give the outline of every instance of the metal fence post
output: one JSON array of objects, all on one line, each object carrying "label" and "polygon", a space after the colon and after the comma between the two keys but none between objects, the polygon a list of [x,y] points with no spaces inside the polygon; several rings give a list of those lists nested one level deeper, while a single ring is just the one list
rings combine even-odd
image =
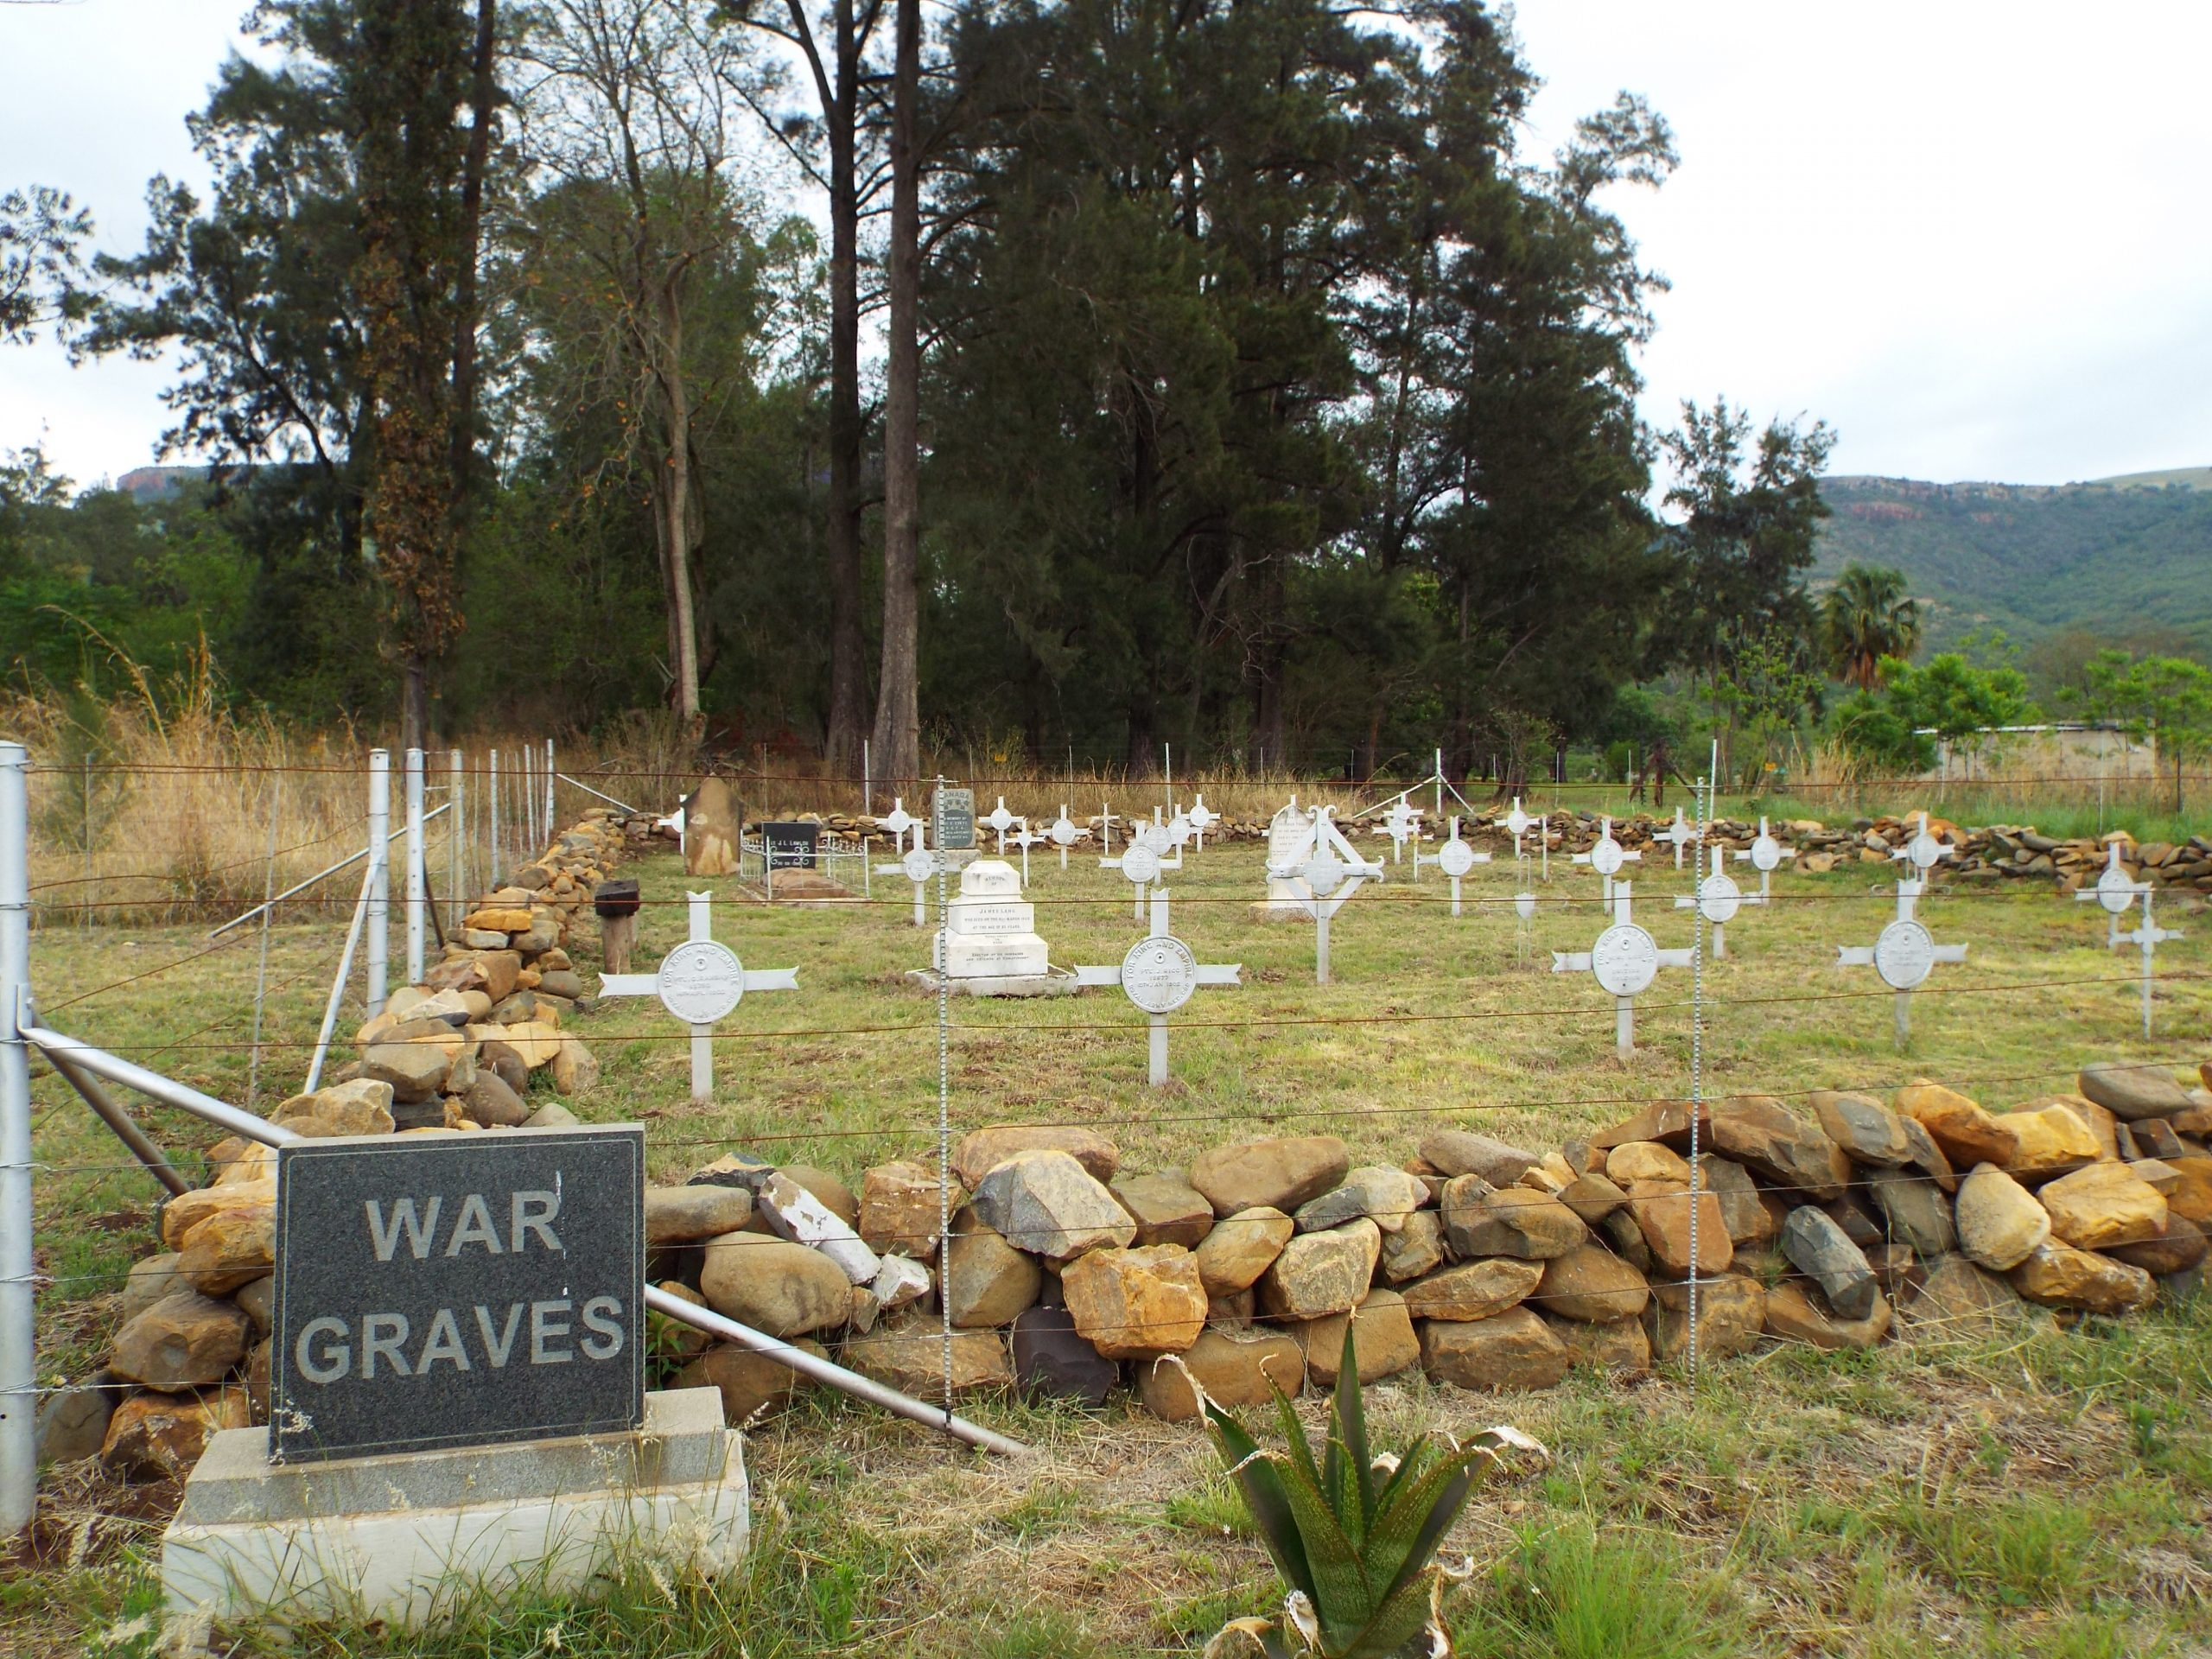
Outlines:
[{"label": "metal fence post", "polygon": [[34,1265],[29,1053],[18,1026],[29,986],[29,925],[27,750],[20,742],[0,742],[0,1537],[12,1537],[29,1526],[35,1514],[36,1480]]},{"label": "metal fence post", "polygon": [[390,760],[388,751],[378,747],[370,752],[369,849],[369,898],[367,902],[365,1005],[368,1018],[383,1012],[387,988],[389,870]]},{"label": "metal fence post", "polygon": [[556,833],[556,787],[554,741],[550,738],[545,741],[544,760],[545,781],[543,843],[550,844]]},{"label": "metal fence post", "polygon": [[460,749],[450,750],[448,797],[453,810],[448,830],[449,899],[453,928],[457,931],[467,908],[464,893],[465,810],[464,806],[464,755]]},{"label": "metal fence post", "polygon": [[404,785],[406,836],[405,839],[404,900],[406,984],[420,984],[425,969],[426,912],[427,888],[423,823],[424,751],[413,747],[404,753]]}]

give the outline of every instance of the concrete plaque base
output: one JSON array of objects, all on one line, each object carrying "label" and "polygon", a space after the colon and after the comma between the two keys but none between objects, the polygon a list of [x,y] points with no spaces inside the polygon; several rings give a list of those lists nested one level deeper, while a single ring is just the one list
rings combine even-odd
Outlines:
[{"label": "concrete plaque base", "polygon": [[269,1464],[266,1427],[219,1432],[188,1479],[181,1505],[162,1539],[162,1578],[172,1622],[379,1620],[416,1630],[448,1620],[461,1607],[525,1591],[577,1592],[620,1560],[644,1560],[671,1570],[719,1573],[742,1559],[750,1527],[741,1434],[724,1427],[720,1391],[704,1388],[647,1393],[641,1431],[278,1466]]},{"label": "concrete plaque base", "polygon": [[[1034,997],[1072,995],[1079,988],[1074,975],[1064,969],[1050,968],[1044,974],[997,976],[952,976],[949,982],[950,995],[991,997]],[[939,977],[932,969],[909,969],[906,976],[933,994],[938,989]]]}]

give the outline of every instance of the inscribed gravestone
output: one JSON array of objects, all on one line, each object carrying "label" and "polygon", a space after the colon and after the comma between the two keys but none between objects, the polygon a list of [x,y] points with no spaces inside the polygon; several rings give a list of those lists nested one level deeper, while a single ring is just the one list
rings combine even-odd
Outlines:
[{"label": "inscribed gravestone", "polygon": [[1034,905],[1022,898],[1020,874],[1001,860],[981,859],[966,866],[960,874],[960,892],[946,904],[945,969],[951,979],[1039,976],[1050,971],[1046,943],[1034,931]]},{"label": "inscribed gravestone", "polygon": [[780,870],[817,868],[822,828],[818,823],[802,821],[764,822],[760,826],[764,855],[771,869]]},{"label": "inscribed gravestone", "polygon": [[626,1430],[642,1421],[643,1130],[634,1124],[455,1136],[331,1138],[279,1147],[270,1446],[276,1461],[291,1462]]},{"label": "inscribed gravestone", "polygon": [[683,847],[687,875],[696,877],[734,874],[737,867],[739,810],[723,779],[710,776],[703,780],[684,806]]},{"label": "inscribed gravestone", "polygon": [[976,844],[976,819],[973,790],[945,787],[936,790],[932,807],[936,845],[943,851],[972,850]]}]

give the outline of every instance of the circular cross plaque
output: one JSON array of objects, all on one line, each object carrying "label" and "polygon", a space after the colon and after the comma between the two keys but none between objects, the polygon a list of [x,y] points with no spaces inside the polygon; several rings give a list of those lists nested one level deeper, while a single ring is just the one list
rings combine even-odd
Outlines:
[{"label": "circular cross plaque", "polygon": [[1913,920],[1897,920],[1886,926],[1878,937],[1873,952],[1874,965],[1880,978],[1895,990],[1910,990],[1928,978],[1935,961],[1935,944],[1925,926]]},{"label": "circular cross plaque", "polygon": [[1155,882],[1160,873],[1160,855],[1148,845],[1138,844],[1125,849],[1121,863],[1122,872],[1129,881],[1141,886]]},{"label": "circular cross plaque", "polygon": [[1006,806],[1003,798],[1000,798],[992,813],[984,820],[994,830],[1002,833],[1010,827],[1015,817]]},{"label": "circular cross plaque", "polygon": [[711,940],[692,940],[677,945],[665,956],[656,976],[656,988],[664,1007],[672,1017],[689,1025],[713,1025],[728,1014],[739,1005],[744,992],[744,971],[737,956],[725,945]]},{"label": "circular cross plaque", "polygon": [[1517,802],[1504,820],[1508,831],[1517,839],[1536,822],[1524,812]]},{"label": "circular cross plaque", "polygon": [[1770,835],[1762,835],[1754,840],[1750,849],[1751,861],[1755,868],[1764,873],[1771,872],[1778,868],[1782,861],[1782,849],[1778,842]]},{"label": "circular cross plaque", "polygon": [[1700,881],[1698,891],[1698,907],[1706,920],[1717,925],[1726,924],[1735,918],[1741,906],[1740,892],[1732,879],[1724,874],[1714,874]]},{"label": "circular cross plaque", "polygon": [[1908,861],[1916,868],[1924,870],[1933,868],[1942,855],[1942,847],[1934,836],[1923,830],[1910,839],[1905,849]]},{"label": "circular cross plaque", "polygon": [[1183,1006],[1192,996],[1197,986],[1197,962],[1192,950],[1178,938],[1166,936],[1141,938],[1126,953],[1121,969],[1121,985],[1131,1002],[1147,1014],[1166,1014]]},{"label": "circular cross plaque", "polygon": [[1212,810],[1205,806],[1201,798],[1188,810],[1187,817],[1190,823],[1198,830],[1202,831],[1210,827],[1218,816]]},{"label": "circular cross plaque", "polygon": [[1624,863],[1624,850],[1620,844],[1609,836],[1596,842],[1591,850],[1591,861],[1593,868],[1603,875],[1610,876],[1618,874]]},{"label": "circular cross plaque", "polygon": [[1611,925],[1600,935],[1592,950],[1592,972],[1602,989],[1617,997],[1634,996],[1654,982],[1659,963],[1657,948],[1651,936],[1642,927],[1632,923]]},{"label": "circular cross plaque", "polygon": [[2135,897],[2133,887],[2125,870],[2117,865],[2108,865],[2097,879],[2096,888],[2098,901],[2102,908],[2115,915],[2126,913],[2132,906]]},{"label": "circular cross plaque", "polygon": [[1440,850],[1437,859],[1440,867],[1446,875],[1456,879],[1465,876],[1474,867],[1474,855],[1471,849],[1464,842],[1453,838],[1446,842]]},{"label": "circular cross plaque", "polygon": [[879,825],[895,835],[901,836],[917,822],[899,805],[891,813],[878,819]]},{"label": "circular cross plaque", "polygon": [[1063,815],[1051,827],[1049,832],[1050,837],[1056,845],[1065,848],[1071,845],[1077,840],[1078,833],[1076,826]]},{"label": "circular cross plaque", "polygon": [[901,861],[904,871],[909,880],[918,884],[925,882],[934,872],[935,863],[931,855],[923,849],[916,849],[906,854]]}]

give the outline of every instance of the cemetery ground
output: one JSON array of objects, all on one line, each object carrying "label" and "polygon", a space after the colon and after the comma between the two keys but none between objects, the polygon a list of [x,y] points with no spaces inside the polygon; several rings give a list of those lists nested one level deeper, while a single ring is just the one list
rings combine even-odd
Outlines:
[{"label": "cemetery ground", "polygon": [[[1481,1490],[1445,1549],[1478,1566],[1451,1605],[1459,1652],[1479,1656],[1895,1655],[2183,1656],[2212,1651],[2212,1314],[2202,1303],[1961,1343],[1912,1340],[1833,1355],[1789,1347],[1629,1382],[1579,1371],[1547,1394],[1474,1395],[1404,1375],[1370,1390],[1382,1439],[1510,1421],[1545,1442],[1552,1460]],[[1332,987],[1314,986],[1313,925],[1254,921],[1262,854],[1250,843],[1209,848],[1172,875],[1173,927],[1204,962],[1242,962],[1243,988],[1205,992],[1172,1018],[1170,1088],[1146,1088],[1144,1020],[1115,991],[1029,1001],[952,1001],[951,1126],[1076,1122],[1114,1139],[1129,1171],[1179,1166],[1200,1147],[1263,1133],[1342,1135],[1357,1161],[1399,1162],[1439,1122],[1547,1146],[1690,1089],[1690,973],[1668,969],[1638,1002],[1637,1059],[1614,1058],[1612,1008],[1587,976],[1549,973],[1551,950],[1586,950],[1601,926],[1596,875],[1557,860],[1522,957],[1510,855],[1467,879],[1465,915],[1452,919],[1443,880],[1398,865],[1337,916]],[[1124,1395],[1099,1414],[986,1398],[964,1409],[1039,1448],[1027,1463],[999,1461],[820,1391],[749,1434],[756,1529],[747,1568],[713,1587],[632,1575],[597,1601],[480,1611],[435,1637],[347,1629],[305,1631],[290,1652],[338,1655],[873,1655],[1017,1659],[1195,1651],[1229,1615],[1274,1610],[1276,1580],[1199,1433],[1155,1421]],[[1727,961],[1707,963],[1701,1076],[1707,1095],[1895,1086],[1925,1073],[1997,1108],[2063,1088],[2082,1061],[2133,1057],[2189,1066],[2211,1053],[2212,922],[2191,899],[2160,905],[2189,937],[2160,950],[2156,1038],[2141,1038],[2133,951],[2107,952],[2104,913],[2040,882],[1938,888],[1919,912],[1938,941],[1971,947],[1914,996],[1910,1052],[1892,1050],[1890,995],[1869,969],[1834,968],[1836,944],[1867,944],[1894,912],[1891,867],[1777,874],[1777,902],[1729,925]],[[733,1144],[846,1179],[893,1156],[936,1157],[936,1001],[903,976],[928,958],[905,880],[876,880],[874,904],[822,910],[760,906],[730,880],[688,884],[672,852],[626,864],[646,896],[635,966],[648,967],[684,935],[686,886],[713,886],[715,933],[753,968],[798,967],[802,993],[749,999],[720,1027],[715,1102],[692,1106],[685,1035],[644,1001],[575,1019],[604,1071],[580,1116],[645,1122],[652,1179],[675,1181]],[[208,948],[204,927],[48,928],[34,937],[33,972],[49,1023],[243,1103],[257,939],[248,936],[168,973],[148,971]],[[159,1624],[150,1553],[174,1490],[113,1484],[86,1465],[48,1484],[32,1542],[0,1569],[0,1655],[150,1653]],[[43,1380],[79,1374],[104,1351],[124,1268],[149,1249],[156,1188],[54,1077],[35,1084]],[[302,1077],[343,921],[292,911],[271,933],[259,1106],[265,1111]],[[1124,880],[1085,852],[1032,855],[1033,899],[1055,963],[1115,963],[1141,932]],[[1638,919],[1667,947],[1690,942],[1689,875],[1656,849],[1630,869]],[[204,1148],[213,1132],[150,1107],[142,1117],[168,1147]]]}]

